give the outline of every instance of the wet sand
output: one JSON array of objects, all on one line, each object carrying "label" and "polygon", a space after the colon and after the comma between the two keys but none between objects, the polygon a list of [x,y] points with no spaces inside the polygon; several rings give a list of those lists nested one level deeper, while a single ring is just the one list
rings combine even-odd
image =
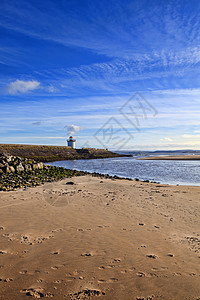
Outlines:
[{"label": "wet sand", "polygon": [[139,160],[200,160],[200,155],[177,155],[173,156],[155,156],[139,158]]},{"label": "wet sand", "polygon": [[83,176],[70,179],[74,184],[66,184],[69,179],[54,183],[48,183],[40,187],[14,192],[0,192],[0,299],[6,299],[50,298],[55,299],[109,299],[113,300],[148,299],[200,299],[200,187],[173,186],[132,181],[95,178],[90,176]]}]

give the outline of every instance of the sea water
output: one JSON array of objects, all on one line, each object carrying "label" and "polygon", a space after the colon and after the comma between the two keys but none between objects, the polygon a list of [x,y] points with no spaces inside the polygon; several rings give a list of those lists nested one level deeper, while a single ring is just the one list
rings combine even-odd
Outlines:
[{"label": "sea water", "polygon": [[[170,160],[138,160],[138,158],[143,157],[144,153],[128,152],[134,156],[130,157],[123,157],[102,159],[76,160],[57,161],[49,164],[62,167],[69,169],[74,169],[82,171],[95,172],[112,175],[116,175],[122,177],[137,178],[141,180],[145,180],[154,181],[166,184],[178,185],[191,185],[200,186],[200,161]],[[145,156],[151,156],[153,153],[146,153],[145,151]],[[175,153],[171,152],[170,155],[175,155]],[[176,153],[176,155],[181,155],[180,153]],[[169,155],[169,152],[164,154]]]}]

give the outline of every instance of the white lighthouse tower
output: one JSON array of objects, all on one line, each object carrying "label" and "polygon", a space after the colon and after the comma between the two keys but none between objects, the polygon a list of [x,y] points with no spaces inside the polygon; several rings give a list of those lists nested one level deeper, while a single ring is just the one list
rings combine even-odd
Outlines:
[{"label": "white lighthouse tower", "polygon": [[72,138],[74,137],[70,136],[68,140],[67,139],[68,146],[74,149],[75,149],[75,144],[76,140]]}]

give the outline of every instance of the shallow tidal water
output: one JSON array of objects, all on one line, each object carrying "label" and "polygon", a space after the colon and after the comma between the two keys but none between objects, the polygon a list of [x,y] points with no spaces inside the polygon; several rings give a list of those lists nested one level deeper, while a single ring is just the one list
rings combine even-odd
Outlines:
[{"label": "shallow tidal water", "polygon": [[137,160],[138,157],[125,157],[102,159],[79,160],[75,160],[57,161],[48,164],[56,166],[64,167],[68,169],[74,169],[84,171],[92,172],[96,172],[104,174],[115,175],[122,177],[137,178],[141,180],[147,180],[159,182],[164,184],[181,185],[185,185],[200,186],[200,161],[185,161],[163,160]]}]

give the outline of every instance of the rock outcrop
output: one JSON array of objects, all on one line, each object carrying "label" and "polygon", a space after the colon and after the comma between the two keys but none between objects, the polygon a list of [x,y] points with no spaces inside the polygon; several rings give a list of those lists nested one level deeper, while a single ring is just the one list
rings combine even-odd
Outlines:
[{"label": "rock outcrop", "polygon": [[5,153],[0,153],[0,174],[7,173],[17,173],[25,171],[32,171],[38,169],[43,169],[44,166],[43,163],[39,162],[39,163],[32,160],[26,158],[22,158],[17,156],[13,156],[9,154]]},{"label": "rock outcrop", "polygon": [[68,170],[61,167],[56,167],[42,164],[44,163],[34,161],[27,158],[23,158],[3,153],[0,153],[0,191],[8,191],[15,190],[20,188],[35,187],[42,184],[46,182],[51,182],[60,180],[64,178],[70,178],[74,176],[86,175],[86,172],[81,172],[74,170]]}]

